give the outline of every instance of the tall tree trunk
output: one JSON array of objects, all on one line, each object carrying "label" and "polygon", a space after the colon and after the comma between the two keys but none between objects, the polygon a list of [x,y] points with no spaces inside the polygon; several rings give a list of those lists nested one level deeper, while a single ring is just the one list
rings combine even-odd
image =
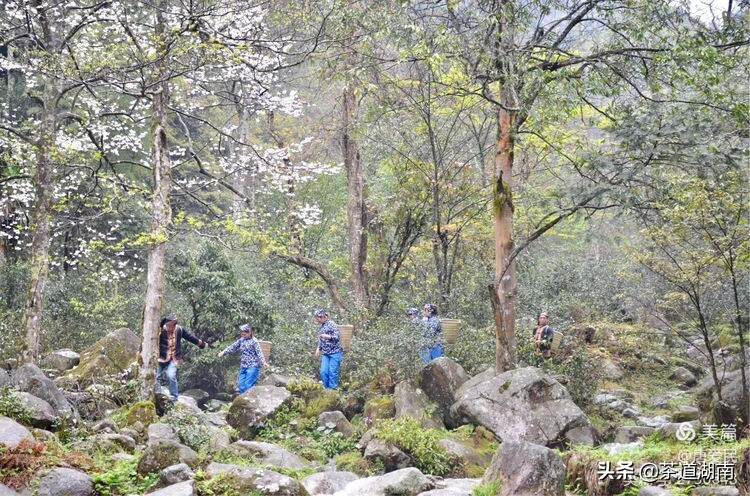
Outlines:
[{"label": "tall tree trunk", "polygon": [[[145,400],[153,395],[158,349],[159,323],[162,311],[164,283],[166,245],[171,218],[170,192],[171,188],[171,164],[168,152],[167,129],[168,125],[167,112],[170,96],[164,59],[160,57],[157,70],[161,82],[157,91],[153,94],[152,107],[154,123],[153,140],[153,150],[154,192],[152,200],[152,219],[150,231],[152,245],[148,258],[147,281],[142,323],[142,341],[139,359],[140,397]],[[161,16],[161,12],[157,10],[157,18],[156,33],[159,39],[164,40],[164,26]]]},{"label": "tall tree trunk", "polygon": [[367,286],[367,276],[365,267],[367,254],[367,233],[365,229],[366,219],[364,172],[357,142],[353,137],[357,106],[356,95],[353,87],[350,83],[343,90],[343,115],[342,140],[343,158],[347,173],[348,204],[347,209],[347,228],[351,273],[352,292],[358,315],[367,307],[369,300]]},{"label": "tall tree trunk", "polygon": [[41,347],[41,329],[44,298],[49,273],[52,214],[52,190],[53,182],[52,148],[55,142],[55,121],[54,112],[49,109],[56,97],[52,96],[45,103],[39,131],[41,135],[36,147],[37,161],[34,179],[35,191],[35,201],[32,230],[33,228],[30,265],[30,278],[22,324],[26,334],[26,341],[22,357],[25,362],[37,362]]},{"label": "tall tree trunk", "polygon": [[[515,264],[511,257],[514,248],[513,229],[512,176],[514,154],[516,113],[502,108],[498,112],[498,137],[495,161],[495,181],[493,203],[493,215],[495,246],[495,279],[492,300],[496,335],[496,369],[499,373],[516,367],[515,314],[517,283],[515,275]],[[509,104],[505,108],[512,108]],[[510,99],[505,98],[506,103]]]}]

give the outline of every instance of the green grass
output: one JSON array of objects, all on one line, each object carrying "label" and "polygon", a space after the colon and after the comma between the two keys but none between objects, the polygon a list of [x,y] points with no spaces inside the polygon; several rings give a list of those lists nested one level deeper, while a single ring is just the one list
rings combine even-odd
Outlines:
[{"label": "green grass", "polygon": [[490,482],[486,483],[483,483],[475,487],[472,491],[471,496],[497,496],[500,494],[500,490],[501,486],[499,482]]},{"label": "green grass", "polygon": [[397,447],[409,455],[414,459],[416,467],[420,469],[423,473],[441,476],[449,474],[456,467],[456,461],[438,442],[445,436],[445,432],[433,429],[426,429],[417,421],[408,417],[403,417],[395,420],[387,419],[376,424],[374,436]]}]

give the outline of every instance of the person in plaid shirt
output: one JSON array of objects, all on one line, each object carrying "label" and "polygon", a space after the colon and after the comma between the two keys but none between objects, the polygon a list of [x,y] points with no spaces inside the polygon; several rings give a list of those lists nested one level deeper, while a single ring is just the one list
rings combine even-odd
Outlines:
[{"label": "person in plaid shirt", "polygon": [[341,336],[338,326],[331,320],[327,311],[323,309],[318,309],[314,315],[314,319],[320,326],[317,334],[318,338],[318,345],[315,352],[316,357],[321,357],[321,365],[320,372],[321,380],[325,389],[337,389],[339,382],[339,374],[341,362],[343,358],[343,349],[341,345]]},{"label": "person in plaid shirt", "polygon": [[254,336],[254,328],[249,324],[245,324],[240,327],[241,337],[236,341],[218,354],[219,357],[240,351],[240,370],[238,375],[237,386],[239,393],[243,394],[254,386],[259,379],[261,367],[267,367],[269,366],[263,354],[258,341]]}]

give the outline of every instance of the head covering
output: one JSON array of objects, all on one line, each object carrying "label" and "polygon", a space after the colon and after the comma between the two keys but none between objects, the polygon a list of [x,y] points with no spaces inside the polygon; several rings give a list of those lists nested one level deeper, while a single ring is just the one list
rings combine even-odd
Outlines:
[{"label": "head covering", "polygon": [[250,324],[247,323],[240,326],[239,329],[242,332],[252,332],[253,330],[253,328],[251,324]]},{"label": "head covering", "polygon": [[316,317],[325,317],[329,315],[327,311],[328,310],[322,309],[324,308],[320,308],[315,310],[314,315]]},{"label": "head covering", "polygon": [[173,314],[169,314],[161,319],[160,326],[161,328],[169,322],[178,321],[177,317]]},{"label": "head covering", "polygon": [[429,310],[431,315],[437,315],[438,313],[438,309],[436,305],[430,303],[426,303],[428,304],[425,304],[425,308]]},{"label": "head covering", "polygon": [[419,311],[417,308],[413,307],[406,309],[406,315],[411,316],[419,315]]}]

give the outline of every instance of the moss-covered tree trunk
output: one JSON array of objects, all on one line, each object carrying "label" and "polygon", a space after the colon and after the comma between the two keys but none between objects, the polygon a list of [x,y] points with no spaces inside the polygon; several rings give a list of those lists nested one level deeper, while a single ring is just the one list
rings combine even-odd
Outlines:
[{"label": "moss-covered tree trunk", "polygon": [[[158,348],[159,325],[163,303],[166,244],[168,237],[168,229],[171,223],[170,193],[171,189],[171,163],[168,152],[167,130],[168,126],[167,114],[170,97],[168,80],[166,76],[165,55],[157,59],[157,74],[160,82],[152,97],[153,141],[153,157],[154,191],[152,201],[150,236],[152,245],[148,258],[147,281],[142,323],[142,341],[139,358],[140,396],[144,400],[150,397],[154,390]],[[156,35],[165,48],[167,45],[164,34],[164,25],[161,12],[157,7],[156,22]]]}]

